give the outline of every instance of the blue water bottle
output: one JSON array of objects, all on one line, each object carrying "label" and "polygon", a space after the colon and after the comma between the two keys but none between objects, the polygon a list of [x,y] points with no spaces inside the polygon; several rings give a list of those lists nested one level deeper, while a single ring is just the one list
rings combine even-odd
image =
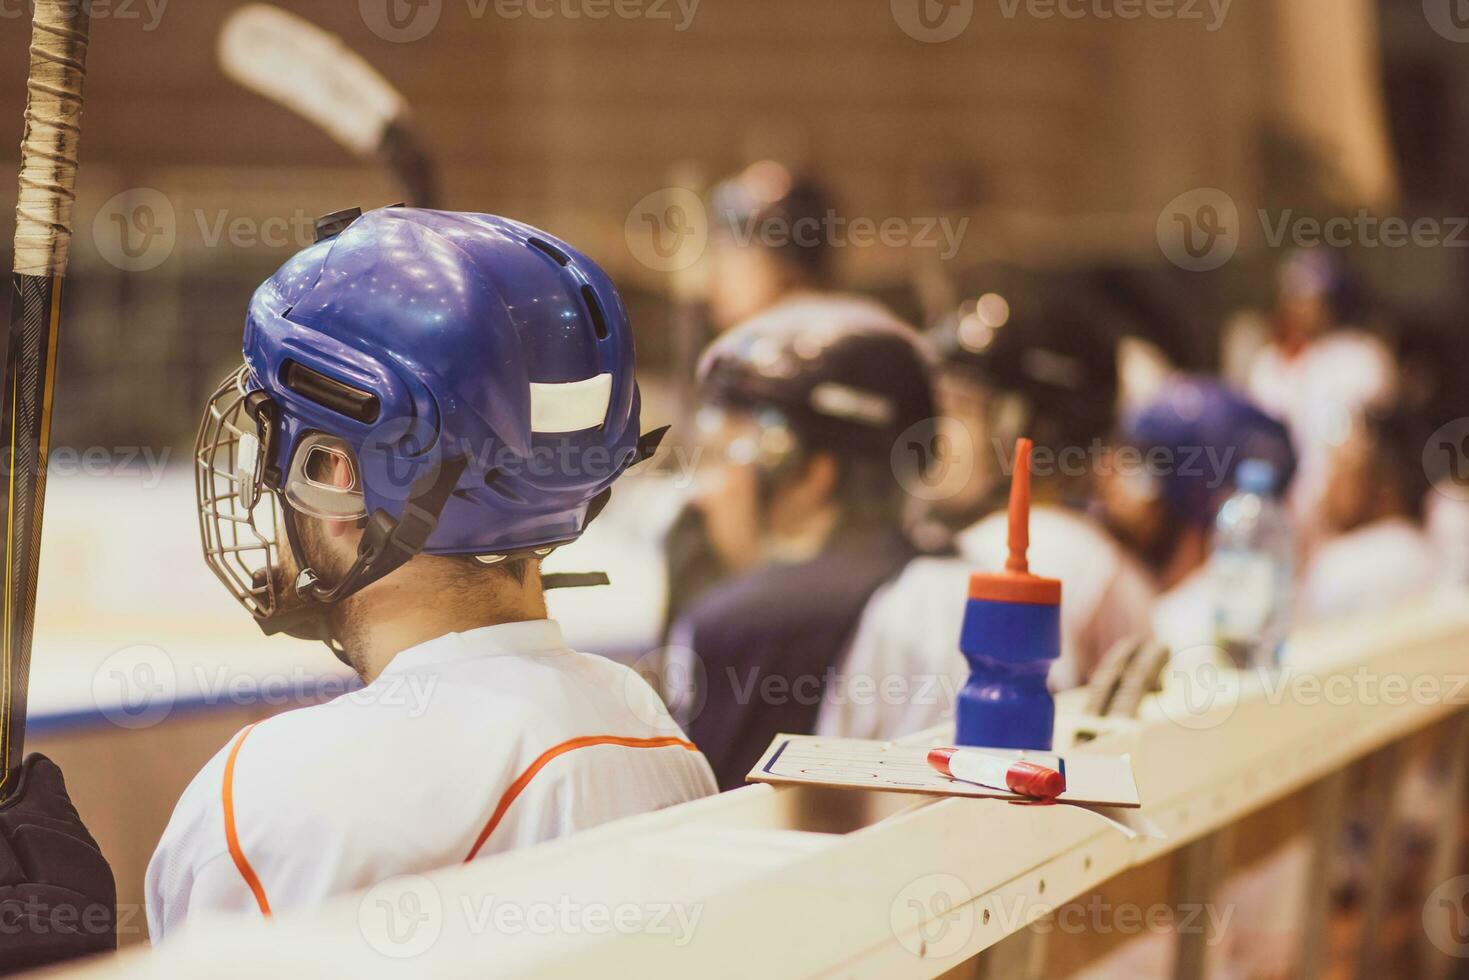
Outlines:
[{"label": "blue water bottle", "polygon": [[1055,705],[1046,683],[1050,667],[1060,654],[1060,581],[1029,574],[1027,561],[1031,441],[1023,438],[1017,444],[1009,507],[1009,556],[1002,574],[972,574],[967,605],[959,646],[972,672],[957,701],[957,744],[996,748],[1050,750],[1053,740]]}]

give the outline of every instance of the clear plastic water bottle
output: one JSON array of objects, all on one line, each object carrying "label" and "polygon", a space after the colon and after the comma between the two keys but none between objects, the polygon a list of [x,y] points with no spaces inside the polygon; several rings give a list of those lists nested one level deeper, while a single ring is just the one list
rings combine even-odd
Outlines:
[{"label": "clear plastic water bottle", "polygon": [[1217,517],[1209,573],[1214,602],[1216,640],[1239,667],[1278,667],[1281,650],[1290,626],[1294,554],[1294,534],[1286,509],[1276,496],[1277,473],[1274,466],[1262,459],[1242,460],[1236,474],[1237,491],[1222,504]]}]

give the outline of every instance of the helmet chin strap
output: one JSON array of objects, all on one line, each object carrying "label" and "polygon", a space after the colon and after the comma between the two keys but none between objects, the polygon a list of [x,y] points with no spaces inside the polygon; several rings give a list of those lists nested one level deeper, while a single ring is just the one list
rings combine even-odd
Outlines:
[{"label": "helmet chin strap", "polygon": [[380,508],[368,519],[354,562],[339,582],[330,586],[323,585],[316,571],[307,565],[296,522],[296,512],[283,499],[281,503],[288,542],[300,572],[291,587],[300,604],[256,619],[267,636],[283,632],[298,638],[321,640],[340,656],[332,638],[328,616],[329,606],[345,599],[390,574],[420,552],[435,529],[443,509],[468,464],[466,457],[445,460],[434,473],[427,474],[414,484],[401,517],[395,518]]}]

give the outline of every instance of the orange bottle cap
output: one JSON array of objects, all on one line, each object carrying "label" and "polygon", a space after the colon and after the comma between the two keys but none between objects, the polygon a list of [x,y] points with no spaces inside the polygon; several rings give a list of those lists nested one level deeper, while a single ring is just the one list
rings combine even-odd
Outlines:
[{"label": "orange bottle cap", "polygon": [[1030,462],[1033,442],[1023,437],[1017,441],[1009,504],[1008,545],[1009,552],[1004,573],[973,573],[970,580],[969,598],[987,601],[1041,605],[1058,605],[1061,600],[1061,584],[1059,580],[1032,575],[1028,568],[1028,528],[1030,505]]}]

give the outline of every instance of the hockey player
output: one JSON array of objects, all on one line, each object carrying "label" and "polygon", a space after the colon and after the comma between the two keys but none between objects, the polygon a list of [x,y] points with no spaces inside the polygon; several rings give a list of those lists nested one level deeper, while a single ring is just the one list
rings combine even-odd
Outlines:
[{"label": "hockey player", "polygon": [[[708,754],[723,788],[737,785],[772,737],[779,732],[900,733],[914,712],[943,712],[953,701],[942,682],[963,668],[956,644],[967,585],[967,565],[924,557],[906,530],[904,515],[916,501],[908,492],[925,467],[934,414],[929,361],[918,334],[873,304],[840,299],[814,299],[782,305],[728,332],[707,349],[700,370],[706,498],[702,504],[716,545],[729,567],[745,570],[704,594],[673,627],[671,657],[690,657],[698,683],[680,702],[695,742]],[[935,616],[914,614],[927,600],[938,603]],[[882,643],[897,627],[902,649]]]},{"label": "hockey player", "polygon": [[1033,572],[1062,580],[1062,656],[1051,672],[1051,686],[1062,689],[1085,683],[1103,656],[1120,639],[1147,634],[1155,591],[1147,571],[1087,510],[1118,400],[1117,327],[1097,311],[1101,301],[1047,296],[1041,284],[1027,285],[1012,275],[1002,291],[988,292],[965,305],[954,320],[935,331],[945,361],[939,389],[945,420],[958,429],[949,434],[951,482],[934,498],[935,511],[960,530],[955,541],[962,555],[983,570],[1001,571],[1007,556],[1007,455],[1019,435],[1034,439],[1030,557]]},{"label": "hockey player", "polygon": [[1287,429],[1225,384],[1203,378],[1181,377],[1169,382],[1153,399],[1123,419],[1119,441],[1102,468],[1097,504],[1106,521],[1155,574],[1161,593],[1153,608],[1153,634],[1178,657],[1215,643],[1213,598],[1207,573],[1212,529],[1219,505],[1235,491],[1235,471],[1244,459],[1258,459],[1272,464],[1282,491],[1289,486],[1297,464]]},{"label": "hockey player", "polygon": [[1326,531],[1322,524],[1322,498],[1326,494],[1331,453],[1342,444],[1365,411],[1390,403],[1397,383],[1396,367],[1388,347],[1371,334],[1350,325],[1355,297],[1349,271],[1326,249],[1292,251],[1279,268],[1272,340],[1251,365],[1247,393],[1263,410],[1284,422],[1289,428],[1299,459],[1299,471],[1288,499],[1304,552],[1312,550]]},{"label": "hockey player", "polygon": [[1443,560],[1424,530],[1424,509],[1430,486],[1422,464],[1423,448],[1429,444],[1430,427],[1407,408],[1364,414],[1350,435],[1330,456],[1324,499],[1324,525],[1329,535],[1302,571],[1297,612],[1303,621],[1327,619],[1379,608],[1429,591],[1443,576]]},{"label": "hockey player", "polygon": [[244,728],[204,767],[184,794],[147,870],[148,919],[153,939],[166,939],[195,913],[207,910],[278,911],[309,906],[334,893],[558,837],[608,820],[697,798],[714,791],[710,769],[639,676],[615,663],[569,650],[545,610],[538,562],[553,549],[577,538],[607,499],[613,480],[653,446],[640,437],[631,327],[614,286],[597,265],[563,242],[518,222],[486,215],[389,208],[326,222],[321,240],[286,263],[254,296],[245,321],[244,366],[225,380],[206,407],[196,459],[204,552],[213,571],[265,631],[321,639],[362,678],[361,691]]},{"label": "hockey player", "polygon": [[[780,161],[762,160],[714,186],[710,196],[711,229],[706,304],[696,322],[706,314],[710,329],[694,331],[698,339],[683,344],[680,402],[690,417],[699,398],[693,384],[698,355],[709,339],[756,315],[788,303],[804,303],[836,295],[829,292],[832,277],[830,229],[835,212],[823,188],[813,180],[796,175]],[[717,533],[698,506],[683,506],[681,501],[661,540],[668,592],[662,617],[663,633],[705,590],[742,570],[725,562],[727,549],[716,548],[709,535]],[[855,297],[843,296],[844,301],[864,302]]]}]

